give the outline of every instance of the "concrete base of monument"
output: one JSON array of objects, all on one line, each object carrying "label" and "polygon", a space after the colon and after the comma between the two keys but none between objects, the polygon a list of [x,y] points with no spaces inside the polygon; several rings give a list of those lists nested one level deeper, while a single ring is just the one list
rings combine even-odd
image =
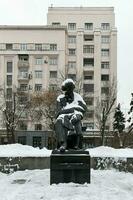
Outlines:
[{"label": "concrete base of monument", "polygon": [[90,161],[90,157],[89,152],[81,150],[69,150],[62,153],[60,151],[56,150],[53,150],[51,155],[50,158],[50,184],[67,183],[71,182],[76,183],[82,184],[86,183],[90,183]]}]

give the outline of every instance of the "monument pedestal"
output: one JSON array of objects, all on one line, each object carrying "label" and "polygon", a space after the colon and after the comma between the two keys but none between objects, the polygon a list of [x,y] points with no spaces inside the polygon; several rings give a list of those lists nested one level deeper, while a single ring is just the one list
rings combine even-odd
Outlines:
[{"label": "monument pedestal", "polygon": [[59,153],[61,152],[57,150],[53,150],[50,159],[50,184],[67,183],[71,182],[76,183],[82,184],[86,183],[90,183],[90,159],[89,152],[80,150],[65,151],[64,153]]}]

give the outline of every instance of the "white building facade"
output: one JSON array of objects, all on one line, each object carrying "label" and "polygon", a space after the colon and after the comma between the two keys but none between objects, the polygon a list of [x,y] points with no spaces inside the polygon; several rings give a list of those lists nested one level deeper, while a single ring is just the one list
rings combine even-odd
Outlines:
[{"label": "white building facade", "polygon": [[[117,31],[115,27],[115,20],[114,9],[111,7],[72,7],[65,8],[63,7],[51,7],[48,9],[47,20],[47,26],[0,26],[0,84],[4,89],[6,94],[10,96],[14,88],[19,88],[20,90],[29,92],[44,90],[50,87],[54,89],[61,84],[62,74],[66,77],[71,78],[78,82],[81,89],[81,93],[87,102],[88,108],[88,113],[84,123],[88,128],[95,128],[95,118],[94,111],[96,103],[96,98],[98,97],[102,98],[102,94],[106,89],[104,83],[106,81],[117,80]],[[27,122],[27,130],[35,130],[36,125],[31,122]]]},{"label": "white building facade", "polygon": [[[97,97],[104,100],[104,94],[108,90],[106,82],[117,82],[117,31],[115,27],[115,16],[113,7],[78,7],[80,8],[70,7],[66,8],[60,7],[55,8],[51,6],[48,11],[47,20],[47,24],[55,26],[63,25],[67,26],[68,33],[68,37],[67,41],[68,45],[67,54],[67,66],[68,77],[71,77],[78,81],[81,81],[82,89],[82,93],[87,103],[88,107],[88,112],[84,124],[89,128],[96,128],[95,109]],[[111,116],[108,126],[111,127],[112,119]]]}]

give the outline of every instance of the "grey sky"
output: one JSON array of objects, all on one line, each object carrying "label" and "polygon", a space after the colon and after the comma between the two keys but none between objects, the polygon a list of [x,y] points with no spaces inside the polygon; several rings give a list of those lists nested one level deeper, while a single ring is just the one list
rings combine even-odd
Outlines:
[{"label": "grey sky", "polygon": [[48,7],[52,4],[55,6],[114,6],[115,8],[116,22],[116,26],[118,30],[118,102],[120,102],[123,108],[128,108],[131,97],[131,92],[133,92],[133,35],[133,0],[0,0],[0,24],[3,25],[15,25],[13,24],[20,25],[33,25],[46,24]]}]

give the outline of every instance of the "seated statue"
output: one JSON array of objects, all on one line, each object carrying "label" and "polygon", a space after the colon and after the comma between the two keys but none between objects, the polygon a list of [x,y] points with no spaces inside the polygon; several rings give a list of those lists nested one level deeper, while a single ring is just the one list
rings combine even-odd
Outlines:
[{"label": "seated statue", "polygon": [[55,126],[55,130],[57,138],[57,149],[60,149],[61,152],[65,151],[65,149],[69,149],[68,142],[68,138],[73,134],[75,134],[76,137],[71,137],[74,138],[74,141],[72,141],[73,145],[71,148],[74,149],[79,149],[80,147],[80,139],[82,135],[82,128],[81,121],[83,118],[83,114],[85,113],[86,109],[86,104],[82,98],[78,93],[74,92],[75,84],[73,80],[71,79],[67,79],[63,82],[62,87],[62,91],[64,91],[64,94],[59,95],[57,98],[57,114]]}]

